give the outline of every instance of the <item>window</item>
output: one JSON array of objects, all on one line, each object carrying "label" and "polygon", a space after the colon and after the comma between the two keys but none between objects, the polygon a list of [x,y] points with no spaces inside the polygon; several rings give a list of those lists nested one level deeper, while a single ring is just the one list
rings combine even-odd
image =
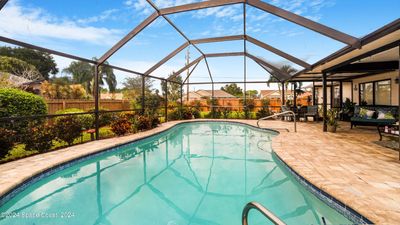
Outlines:
[{"label": "window", "polygon": [[391,80],[385,80],[381,81],[377,81],[365,83],[361,83],[359,86],[360,93],[359,94],[360,106],[361,104],[374,105],[391,105]]},{"label": "window", "polygon": [[373,84],[372,82],[370,83],[364,83],[360,84],[360,105],[362,104],[373,105]]},{"label": "window", "polygon": [[378,105],[391,105],[391,84],[390,80],[387,80],[383,81],[375,82],[375,104]]},{"label": "window", "polygon": [[340,95],[340,86],[334,86],[333,92],[334,90],[333,97],[333,107],[339,107],[341,106]]}]

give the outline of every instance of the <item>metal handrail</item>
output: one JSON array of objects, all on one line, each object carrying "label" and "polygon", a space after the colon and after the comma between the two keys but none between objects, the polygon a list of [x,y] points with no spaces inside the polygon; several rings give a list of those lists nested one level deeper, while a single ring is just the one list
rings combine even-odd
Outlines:
[{"label": "metal handrail", "polygon": [[251,209],[255,209],[262,213],[263,215],[276,225],[286,225],[286,223],[285,223],[275,215],[263,206],[260,204],[256,202],[250,202],[248,203],[247,203],[242,212],[242,225],[248,225],[248,216],[249,212]]},{"label": "metal handrail", "polygon": [[257,124],[258,127],[260,128],[259,122],[262,120],[264,120],[278,116],[284,115],[287,114],[292,114],[294,119],[294,131],[297,132],[296,120],[296,116],[294,112],[292,111],[285,111],[280,113],[279,113],[265,117],[258,119]]}]

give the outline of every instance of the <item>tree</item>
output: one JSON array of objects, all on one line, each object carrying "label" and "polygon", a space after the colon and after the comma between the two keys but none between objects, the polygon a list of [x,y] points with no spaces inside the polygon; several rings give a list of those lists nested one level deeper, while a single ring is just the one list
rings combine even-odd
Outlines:
[{"label": "tree", "polygon": [[[162,93],[164,96],[167,90],[168,98],[168,100],[174,102],[180,101],[181,93],[181,85],[176,83],[170,82],[169,81],[167,86],[166,83],[167,83],[166,81],[162,81]],[[167,79],[170,80],[181,83],[183,82],[181,75],[179,75],[175,76],[173,71],[173,73],[169,75]]]},{"label": "tree", "polygon": [[[134,99],[142,95],[142,76],[135,76],[137,77],[132,77],[126,78],[123,84],[123,90],[125,98],[132,99]],[[150,93],[152,92],[153,82],[154,81],[147,77],[145,77],[145,95]]]},{"label": "tree", "polygon": [[221,91],[222,90],[233,95],[237,97],[241,97],[243,94],[243,93],[242,89],[238,86],[237,85],[236,83],[231,83],[233,84],[226,85],[223,87],[221,87]]},{"label": "tree", "polygon": [[[281,86],[282,86],[281,82],[276,78],[280,76],[279,75],[278,72],[274,71],[273,71],[268,81],[267,82],[267,86],[269,86],[269,84],[273,82],[277,82],[278,83],[278,87],[280,94],[281,92]],[[279,67],[280,70],[287,73],[287,74],[292,75],[297,72],[297,70],[289,65],[281,65],[283,66]],[[286,91],[285,94],[286,95],[287,95],[288,85],[289,87],[289,82],[285,81],[287,82],[284,82],[285,87],[284,85]],[[286,96],[285,97],[285,99],[287,99]]]},{"label": "tree", "polygon": [[[98,71],[99,75],[99,86],[105,85],[104,84],[104,82],[107,83],[108,88],[110,92],[115,92],[115,91],[117,84],[116,77],[112,68],[108,66],[104,66],[110,64],[106,61],[99,67]],[[98,59],[94,57],[93,59],[94,61],[98,61]],[[94,65],[93,67],[93,75],[94,73]]]},{"label": "tree", "polygon": [[89,63],[80,61],[73,61],[68,67],[63,70],[64,73],[71,74],[72,76],[72,82],[76,84],[82,84],[84,87],[87,93],[92,93],[92,90],[91,83],[93,79],[92,67]]},{"label": "tree", "polygon": [[[94,94],[94,77],[95,65],[92,65],[86,62],[74,61],[66,68],[63,71],[68,74],[71,74],[73,78],[73,83],[80,84],[84,85],[86,92]],[[116,88],[117,83],[115,75],[112,68],[107,66],[101,65],[98,70],[99,78],[99,86],[103,86],[106,82],[110,92],[114,92]],[[108,65],[108,62],[104,62],[104,64]],[[98,59],[94,58],[92,59],[96,61]]]},{"label": "tree", "polygon": [[58,73],[58,70],[57,65],[54,60],[52,56],[48,53],[43,52],[26,48],[19,47],[15,48],[11,47],[0,47],[0,55],[5,56],[16,58],[26,62],[31,65],[33,65],[46,80],[49,79],[50,75],[54,75]]},{"label": "tree", "polygon": [[258,94],[258,91],[256,90],[247,90],[246,92],[246,96],[248,96],[250,98],[256,98]]},{"label": "tree", "polygon": [[39,80],[43,78],[38,70],[32,65],[22,60],[16,58],[4,56],[0,56],[0,72],[4,72],[24,78],[28,80],[33,81]]}]

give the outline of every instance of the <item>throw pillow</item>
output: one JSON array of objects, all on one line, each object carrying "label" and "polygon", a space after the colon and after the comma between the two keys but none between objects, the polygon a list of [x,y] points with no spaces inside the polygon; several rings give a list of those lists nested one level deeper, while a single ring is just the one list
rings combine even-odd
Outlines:
[{"label": "throw pillow", "polygon": [[359,116],[363,118],[365,118],[367,115],[367,109],[363,108],[360,108],[359,112]]},{"label": "throw pillow", "polygon": [[387,114],[381,111],[378,111],[378,115],[377,119],[385,119],[385,116]]},{"label": "throw pillow", "polygon": [[385,119],[395,119],[393,115],[392,116],[391,112],[387,112],[385,115]]},{"label": "throw pillow", "polygon": [[374,115],[375,111],[371,110],[367,110],[366,115],[367,119],[372,119],[373,115]]}]

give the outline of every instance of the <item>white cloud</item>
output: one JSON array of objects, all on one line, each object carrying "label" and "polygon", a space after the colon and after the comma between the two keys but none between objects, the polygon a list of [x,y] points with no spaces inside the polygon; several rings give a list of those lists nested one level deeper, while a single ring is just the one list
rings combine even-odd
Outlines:
[{"label": "white cloud", "polygon": [[25,38],[33,39],[31,38],[41,39],[46,38],[62,40],[82,41],[97,44],[113,45],[121,36],[122,31],[120,30],[101,27],[86,26],[77,24],[75,21],[67,19],[61,20],[56,18],[39,8],[25,8],[21,6],[15,1],[10,1],[1,12],[0,23],[0,35],[1,35],[13,38]]},{"label": "white cloud", "polygon": [[117,9],[110,9],[105,11],[104,11],[98,16],[93,16],[91,17],[78,19],[77,22],[81,24],[85,24],[97,22],[104,21],[108,19],[113,17],[119,10]]}]

